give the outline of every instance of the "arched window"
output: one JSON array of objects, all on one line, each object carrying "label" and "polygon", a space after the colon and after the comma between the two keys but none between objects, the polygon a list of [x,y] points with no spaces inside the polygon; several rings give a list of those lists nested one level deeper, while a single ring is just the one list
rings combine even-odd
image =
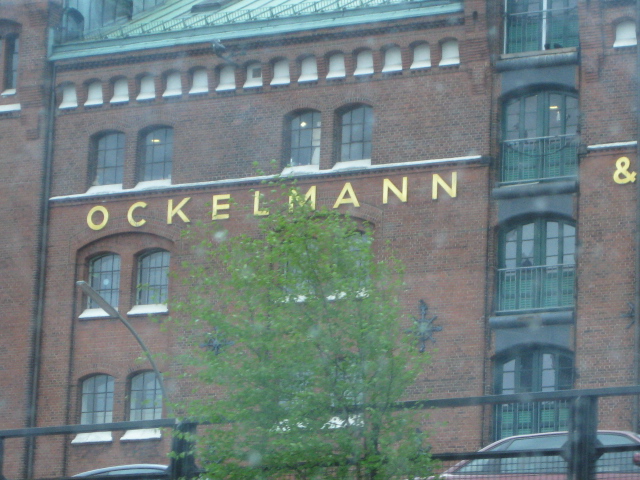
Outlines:
[{"label": "arched window", "polygon": [[[89,285],[104,299],[114,308],[118,308],[120,281],[120,256],[116,254],[108,253],[92,259],[89,265]],[[92,309],[101,307],[90,298],[88,298],[88,303],[87,308]]]},{"label": "arched window", "polygon": [[19,50],[19,45],[20,43],[18,34],[12,34],[2,38],[2,45],[4,65],[4,90],[7,91],[15,90],[17,87]]},{"label": "arched window", "polygon": [[191,75],[192,84],[189,93],[190,94],[208,93],[209,89],[208,82],[208,76],[206,68],[202,67],[194,68]]},{"label": "arched window", "polygon": [[79,11],[73,8],[67,8],[63,14],[62,24],[61,41],[67,41],[80,40],[82,37],[84,29],[84,17]]},{"label": "arched window", "polygon": [[[572,389],[574,372],[573,354],[553,349],[527,348],[499,358],[495,366],[495,394],[524,394],[534,392],[543,392]],[[496,439],[514,435],[555,431],[568,429],[570,407],[567,401],[524,402],[496,405],[494,431]]]},{"label": "arched window", "polygon": [[318,81],[318,75],[317,62],[315,56],[309,56],[301,60],[300,66],[301,71],[298,80],[299,83],[313,81]]},{"label": "arched window", "polygon": [[384,65],[382,71],[383,73],[394,72],[402,71],[402,58],[401,49],[396,46],[392,46],[384,49]]},{"label": "arched window", "polygon": [[567,47],[574,47],[578,45],[578,25],[577,0],[507,0],[506,5],[506,26],[505,53],[514,53],[543,50]]},{"label": "arched window", "polygon": [[374,73],[373,56],[373,52],[370,50],[363,50],[358,52],[356,56],[356,68],[354,72],[354,76],[365,75],[370,75]]},{"label": "arched window", "polygon": [[290,166],[315,165],[319,164],[321,132],[321,116],[319,111],[308,110],[299,113],[292,117],[289,124],[290,134]]},{"label": "arched window", "polygon": [[343,162],[356,160],[371,159],[373,120],[373,110],[370,106],[364,105],[358,105],[344,112],[340,116],[340,153],[339,160]]},{"label": "arched window", "polygon": [[262,74],[262,65],[258,62],[253,62],[248,64],[246,68],[246,78],[244,83],[243,88],[255,88],[262,87],[263,83]]},{"label": "arched window", "polygon": [[458,40],[454,39],[444,41],[441,45],[441,60],[438,66],[446,66],[459,65],[460,63],[459,45]]},{"label": "arched window", "polygon": [[147,371],[136,375],[131,378],[130,389],[130,398],[129,421],[153,420],[162,418],[162,394],[159,381],[154,371]]},{"label": "arched window", "polygon": [[166,251],[154,251],[143,255],[138,260],[138,282],[137,305],[153,305],[166,304],[168,296],[168,277],[170,258],[170,253]]},{"label": "arched window", "polygon": [[173,147],[173,129],[169,127],[163,127],[154,129],[145,134],[142,147],[141,169],[140,176],[141,181],[145,181],[167,179],[171,179]]},{"label": "arched window", "polygon": [[215,91],[226,91],[235,90],[236,86],[235,79],[235,67],[232,65],[225,65],[220,69],[219,74],[219,84]]},{"label": "arched window", "polygon": [[110,103],[114,104],[119,103],[125,103],[129,101],[129,89],[128,82],[126,78],[118,78],[113,83],[113,95],[110,101]]},{"label": "arched window", "polygon": [[269,85],[288,85],[290,82],[289,61],[286,59],[281,59],[273,63],[273,67],[272,69],[273,73],[273,77]]},{"label": "arched window", "polygon": [[416,69],[427,68],[431,67],[431,54],[430,47],[428,43],[421,43],[413,46],[413,59],[410,69]]},{"label": "arched window", "polygon": [[113,132],[100,135],[95,142],[94,161],[94,172],[92,185],[96,186],[101,185],[106,185],[121,184],[123,180],[124,158],[124,145],[125,137],[123,133],[117,132]]},{"label": "arched window", "polygon": [[86,378],[82,383],[81,408],[81,413],[80,424],[100,424],[112,422],[113,410],[114,381],[113,377],[103,374],[99,374]]},{"label": "arched window", "polygon": [[78,107],[76,88],[74,84],[68,83],[61,88],[62,92],[62,100],[59,106],[59,109],[70,109]]},{"label": "arched window", "polygon": [[331,79],[344,78],[346,74],[344,53],[334,53],[328,57],[328,71],[326,77],[327,79]]},{"label": "arched window", "polygon": [[506,182],[519,182],[569,176],[575,176],[577,172],[578,133],[578,100],[576,96],[565,92],[539,91],[514,98],[505,102],[503,112],[503,133],[501,181]]},{"label": "arched window", "polygon": [[87,99],[84,105],[87,106],[97,106],[103,104],[103,94],[102,83],[98,80],[90,82],[87,88]]},{"label": "arched window", "polygon": [[166,87],[164,92],[162,96],[165,98],[168,97],[180,96],[182,93],[182,81],[180,72],[172,72],[166,75]]},{"label": "arched window", "polygon": [[526,221],[504,229],[500,234],[498,284],[498,311],[513,311],[532,310],[574,306],[575,265],[575,252],[576,236],[573,222],[557,219],[538,218]]},{"label": "arched window", "polygon": [[139,88],[139,93],[136,99],[137,101],[150,100],[155,99],[155,80],[153,75],[147,74],[140,77]]}]

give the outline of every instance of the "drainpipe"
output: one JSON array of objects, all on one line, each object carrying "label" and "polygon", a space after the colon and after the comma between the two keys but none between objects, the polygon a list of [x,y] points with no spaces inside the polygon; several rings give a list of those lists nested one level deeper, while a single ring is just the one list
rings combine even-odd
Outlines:
[{"label": "drainpipe", "polygon": [[[633,318],[634,322],[634,354],[633,352],[634,363],[635,384],[640,386],[640,181],[636,181],[636,218],[635,233],[636,251],[635,274],[634,280],[635,284],[634,293],[635,293]],[[640,149],[640,42],[637,41],[636,52],[636,76],[635,80],[636,92],[636,137],[637,141],[636,150],[636,169],[638,169],[638,160]],[[634,432],[637,432],[639,427],[640,405],[640,398],[636,397],[634,404],[633,415],[633,422],[632,427]],[[640,0],[636,0],[636,25],[637,26],[640,19]],[[636,34],[638,37],[638,28],[636,27]]]},{"label": "drainpipe", "polygon": [[[36,303],[34,309],[31,353],[29,369],[30,375],[27,396],[27,428],[37,426],[37,402],[39,394],[39,376],[41,359],[42,330],[45,290],[45,278],[47,255],[49,208],[48,204],[51,188],[51,166],[53,155],[54,123],[55,111],[55,92],[56,66],[49,62],[45,68],[49,78],[49,85],[44,85],[45,91],[49,92],[48,108],[45,112],[46,118],[46,135],[43,149],[42,178],[39,219],[39,234],[37,250],[36,277],[36,283],[34,287],[34,296]],[[24,459],[23,478],[29,479],[33,478],[35,454],[36,437],[30,436],[26,438],[26,450]],[[51,48],[53,37],[49,34],[47,49],[47,55],[51,54]]]}]

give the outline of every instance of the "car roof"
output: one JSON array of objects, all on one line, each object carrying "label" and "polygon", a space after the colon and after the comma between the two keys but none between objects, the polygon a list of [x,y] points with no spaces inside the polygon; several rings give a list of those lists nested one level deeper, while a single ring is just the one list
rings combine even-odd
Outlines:
[{"label": "car roof", "polygon": [[[526,434],[507,437],[494,442],[484,447],[480,451],[490,450],[501,444],[513,441],[514,440],[526,438],[534,438],[558,435],[568,435],[568,431],[553,431],[555,432],[550,432],[530,434]],[[636,433],[630,431],[608,430],[598,430],[597,434],[619,434],[627,436],[639,441],[640,443],[640,436]]]},{"label": "car roof", "polygon": [[[143,473],[166,472],[169,466],[156,464],[131,464],[129,465],[121,465],[91,470],[74,475],[74,477],[82,477],[106,474],[119,474],[124,475],[128,473]],[[148,470],[148,472],[140,472],[140,470]]]}]

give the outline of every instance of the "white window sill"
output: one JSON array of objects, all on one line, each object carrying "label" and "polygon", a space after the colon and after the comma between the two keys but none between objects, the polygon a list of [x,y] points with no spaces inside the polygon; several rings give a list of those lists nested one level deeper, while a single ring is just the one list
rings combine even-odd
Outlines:
[{"label": "white window sill", "polygon": [[75,438],[70,442],[73,444],[78,444],[101,443],[109,443],[113,441],[112,432],[108,431],[104,432],[97,432],[81,433],[77,434]]},{"label": "white window sill", "polygon": [[236,87],[235,84],[222,84],[224,85],[219,85],[216,89],[217,92],[224,91],[235,91]]},{"label": "white window sill", "polygon": [[246,89],[259,88],[263,86],[262,82],[258,82],[245,83],[242,88]]},{"label": "white window sill", "polygon": [[318,81],[318,76],[316,75],[303,75],[298,78],[298,83],[301,83]]},{"label": "white window sill", "polygon": [[402,70],[402,66],[400,65],[393,65],[395,66],[386,67],[382,69],[382,73],[394,73],[401,72]]},{"label": "white window sill", "polygon": [[146,429],[127,430],[124,435],[120,439],[120,441],[137,441],[153,439],[159,439],[162,437],[161,430],[157,428],[150,428]]},{"label": "white window sill", "polygon": [[326,79],[330,80],[335,79],[342,79],[346,77],[346,73],[344,72],[339,72],[334,73],[331,73],[327,74]]},{"label": "white window sill", "polygon": [[111,105],[112,104],[116,104],[127,103],[129,102],[129,98],[127,97],[115,97],[110,100]]},{"label": "white window sill", "polygon": [[178,97],[182,95],[182,91],[178,90],[172,90],[168,91],[165,91],[162,96],[163,98]]},{"label": "white window sill", "polygon": [[8,112],[19,111],[21,110],[21,106],[18,102],[17,104],[1,105],[0,106],[0,113],[4,113]]},{"label": "white window sill", "polygon": [[357,160],[337,162],[333,167],[333,170],[351,169],[367,167],[371,166],[371,159],[360,159],[362,160]]},{"label": "white window sill", "polygon": [[374,74],[374,70],[372,69],[361,69],[363,70],[358,70],[354,71],[354,76],[369,76]]},{"label": "white window sill", "polygon": [[7,89],[0,93],[0,96],[8,96],[15,95],[16,93],[16,89]]},{"label": "white window sill", "polygon": [[127,314],[133,316],[140,315],[161,314],[168,313],[168,308],[166,304],[148,304],[144,305],[137,305],[132,308]]},{"label": "white window sill", "polygon": [[613,45],[614,48],[619,48],[623,47],[636,46],[638,42],[634,39],[624,39],[626,40],[615,41]]},{"label": "white window sill", "polygon": [[195,94],[201,94],[208,93],[209,91],[207,87],[200,87],[198,88],[193,88],[188,92],[190,95]]},{"label": "white window sill", "polygon": [[157,179],[159,180],[142,181],[137,183],[133,190],[142,190],[147,189],[167,186],[171,185],[171,179]]},{"label": "white window sill", "polygon": [[319,172],[319,165],[315,165],[311,164],[312,165],[307,165],[289,166],[284,168],[281,175],[295,175],[296,173],[315,172]]},{"label": "white window sill", "polygon": [[430,68],[432,66],[430,62],[414,62],[410,67],[411,70],[423,69]]},{"label": "white window sill", "polygon": [[271,86],[275,86],[288,85],[291,83],[289,78],[274,78],[270,83]]},{"label": "white window sill", "polygon": [[441,67],[448,66],[457,66],[460,64],[460,60],[458,59],[453,59],[449,60],[446,60],[439,63],[440,68]]},{"label": "white window sill", "polygon": [[101,100],[99,101],[95,100],[97,101],[88,101],[84,103],[85,108],[86,107],[97,106],[101,106],[105,103]]},{"label": "white window sill", "polygon": [[101,308],[87,308],[80,314],[78,318],[82,319],[89,318],[112,318],[106,311]]},{"label": "white window sill", "polygon": [[136,100],[139,101],[145,101],[154,100],[155,98],[155,93],[153,94],[141,94],[136,97]]},{"label": "white window sill", "polygon": [[60,110],[69,109],[74,109],[78,107],[78,104],[76,103],[62,103],[64,104],[60,104],[59,108]]},{"label": "white window sill", "polygon": [[92,186],[88,189],[86,193],[90,194],[105,193],[113,193],[120,192],[123,191],[122,184],[110,184],[108,185],[98,185]]}]

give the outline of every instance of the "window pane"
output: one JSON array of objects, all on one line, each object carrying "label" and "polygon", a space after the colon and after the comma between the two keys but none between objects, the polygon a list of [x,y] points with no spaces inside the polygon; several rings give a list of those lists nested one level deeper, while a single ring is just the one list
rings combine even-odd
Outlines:
[{"label": "window pane", "polygon": [[173,129],[169,128],[161,128],[152,131],[147,134],[145,138],[142,170],[141,179],[144,181],[167,179],[171,179],[173,144]]},{"label": "window pane", "polygon": [[130,420],[145,420],[162,418],[162,396],[160,384],[154,372],[144,372],[133,377],[131,382],[130,401]]},{"label": "window pane", "polygon": [[320,133],[321,131],[320,112],[308,111],[300,114],[293,118],[291,122],[291,149],[290,162],[291,166],[307,165],[318,164],[319,156]]},{"label": "window pane", "polygon": [[345,161],[365,159],[371,158],[371,151],[373,112],[372,108],[367,106],[360,106],[344,113],[341,117],[341,161]]},{"label": "window pane", "polygon": [[110,422],[112,419],[114,383],[113,377],[107,375],[96,375],[85,380],[82,385],[81,414],[81,424],[93,424]]},{"label": "window pane", "polygon": [[117,184],[122,183],[124,160],[124,134],[120,133],[115,133],[111,134],[107,134],[99,138],[97,142],[96,160],[95,165],[96,172],[93,185],[100,185]]},{"label": "window pane", "polygon": [[[119,292],[120,268],[120,256],[113,254],[108,254],[95,258],[90,262],[89,273],[89,285],[112,306],[118,308]],[[99,305],[89,298],[87,308],[99,308]]]},{"label": "window pane", "polygon": [[169,252],[163,251],[157,251],[143,256],[139,259],[138,266],[138,305],[159,304],[166,304],[168,296],[168,276],[170,257]]}]

